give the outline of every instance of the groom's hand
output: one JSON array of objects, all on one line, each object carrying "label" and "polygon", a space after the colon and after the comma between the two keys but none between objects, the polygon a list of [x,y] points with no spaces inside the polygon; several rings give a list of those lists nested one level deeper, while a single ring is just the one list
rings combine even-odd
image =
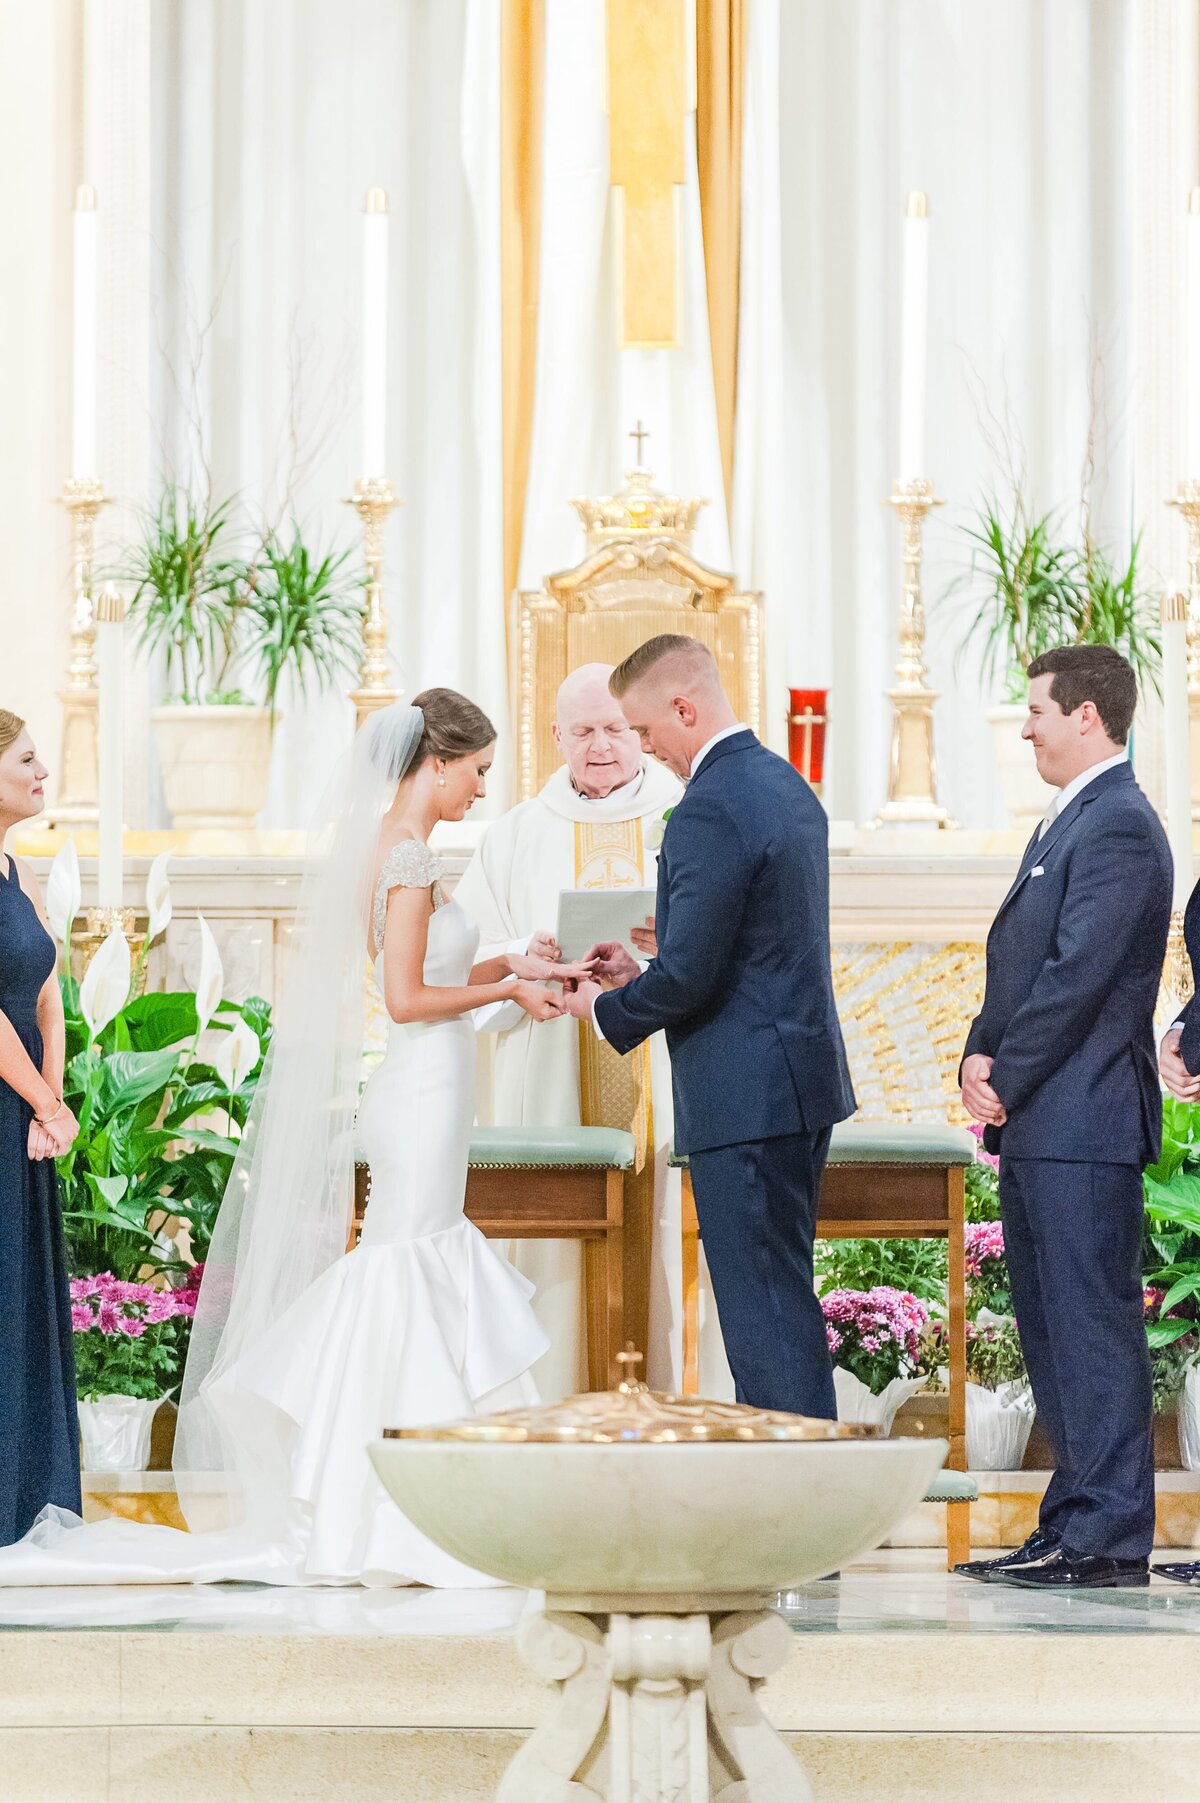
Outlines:
[{"label": "groom's hand", "polygon": [[962,1090],[963,1104],[972,1119],[983,1124],[1001,1126],[1005,1124],[1007,1117],[1005,1108],[989,1082],[994,1060],[986,1055],[974,1054],[964,1060],[962,1068]]},{"label": "groom's hand", "polygon": [[589,950],[582,962],[592,965],[593,974],[597,979],[619,987],[625,985],[641,974],[641,967],[621,942],[606,942],[594,946]]},{"label": "groom's hand", "polygon": [[1178,1028],[1171,1028],[1164,1037],[1160,1049],[1159,1072],[1165,1087],[1172,1096],[1183,1102],[1194,1102],[1200,1098],[1200,1077],[1193,1077],[1178,1054],[1182,1035]]},{"label": "groom's hand", "polygon": [[658,952],[655,920],[655,916],[646,916],[644,927],[631,929],[631,937],[636,951],[644,957],[651,959],[657,957]]},{"label": "groom's hand", "polygon": [[591,1021],[596,997],[603,993],[599,984],[588,980],[580,982],[574,986],[565,986],[562,998],[562,1006],[565,1012],[580,1020]]}]

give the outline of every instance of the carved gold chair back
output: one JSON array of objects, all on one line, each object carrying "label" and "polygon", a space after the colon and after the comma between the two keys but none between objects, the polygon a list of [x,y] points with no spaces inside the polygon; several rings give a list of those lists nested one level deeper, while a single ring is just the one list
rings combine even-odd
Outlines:
[{"label": "carved gold chair back", "polygon": [[701,565],[682,542],[664,537],[640,538],[634,531],[596,546],[577,567],[547,579],[544,590],[516,594],[514,631],[517,786],[522,800],[537,792],[562,760],[551,737],[557,689],[570,670],[588,662],[618,663],[649,637],[668,632],[686,634],[709,646],[717,660],[724,685],[737,714],[757,732],[762,726],[762,636],[760,595],[737,591],[735,578]]}]

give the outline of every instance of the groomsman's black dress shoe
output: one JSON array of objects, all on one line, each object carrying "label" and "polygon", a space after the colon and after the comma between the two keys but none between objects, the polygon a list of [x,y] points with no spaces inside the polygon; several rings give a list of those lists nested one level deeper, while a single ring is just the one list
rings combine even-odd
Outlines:
[{"label": "groomsman's black dress shoe", "polygon": [[1001,1578],[1008,1570],[1040,1564],[1057,1552],[1061,1544],[1057,1536],[1039,1528],[1030,1535],[1021,1547],[1001,1557],[958,1563],[953,1569],[955,1574],[983,1581],[990,1581],[994,1576]]},{"label": "groomsman's black dress shoe", "polygon": [[1034,1590],[1057,1591],[1084,1591],[1105,1588],[1144,1587],[1151,1581],[1148,1559],[1119,1559],[1105,1556],[1073,1554],[1061,1546],[1056,1553],[1042,1564],[1016,1568],[995,1575],[993,1582]]},{"label": "groomsman's black dress shoe", "polygon": [[1155,1565],[1152,1569],[1154,1574],[1178,1582],[1200,1588],[1200,1562],[1182,1562]]}]

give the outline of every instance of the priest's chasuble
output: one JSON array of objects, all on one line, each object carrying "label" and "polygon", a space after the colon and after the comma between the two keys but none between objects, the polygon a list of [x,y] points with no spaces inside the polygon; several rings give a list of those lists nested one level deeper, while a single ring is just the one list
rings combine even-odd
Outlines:
[{"label": "priest's chasuble", "polygon": [[[679,1177],[667,1168],[672,1122],[669,1062],[661,1035],[627,1058],[621,1058],[570,1017],[536,1025],[514,1003],[477,1013],[477,1024],[495,1045],[491,1083],[480,1084],[480,1120],[503,1125],[617,1124],[636,1133],[640,1169],[627,1185],[627,1220],[640,1214],[645,1224],[640,1253],[634,1235],[626,1262],[626,1294],[648,1296],[647,1376],[655,1387],[678,1388],[682,1374],[682,1296]],[[568,888],[654,888],[664,814],[680,800],[682,786],[660,765],[649,759],[640,777],[601,801],[579,795],[563,766],[537,795],[490,824],[454,894],[481,931],[480,959],[512,947],[539,929],[555,931],[560,891]],[[519,1241],[509,1249],[514,1263],[536,1284],[535,1308],[552,1344],[534,1374],[547,1400],[586,1387],[586,1352],[582,1300],[582,1249],[577,1241]],[[712,1300],[702,1275],[701,1376],[708,1393],[732,1394]]]}]

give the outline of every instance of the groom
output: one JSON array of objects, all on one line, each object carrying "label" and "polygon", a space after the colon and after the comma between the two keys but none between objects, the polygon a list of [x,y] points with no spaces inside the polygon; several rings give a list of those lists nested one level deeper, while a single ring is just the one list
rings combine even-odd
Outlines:
[{"label": "groom", "polygon": [[656,913],[657,954],[644,971],[620,944],[596,946],[597,974],[617,987],[582,983],[566,1005],[622,1054],[664,1028],[671,1057],[676,1150],[688,1153],[699,1222],[737,1398],[753,1405],[833,1419],[836,1409],[824,1320],[813,1286],[813,1247],[819,1190],[832,1126],[856,1109],[833,997],[829,933],[827,821],[804,779],[735,719],[710,652],[694,639],[665,633],[643,644],[614,671],[609,685],[646,749],[689,785],[668,823],[659,859]]}]

